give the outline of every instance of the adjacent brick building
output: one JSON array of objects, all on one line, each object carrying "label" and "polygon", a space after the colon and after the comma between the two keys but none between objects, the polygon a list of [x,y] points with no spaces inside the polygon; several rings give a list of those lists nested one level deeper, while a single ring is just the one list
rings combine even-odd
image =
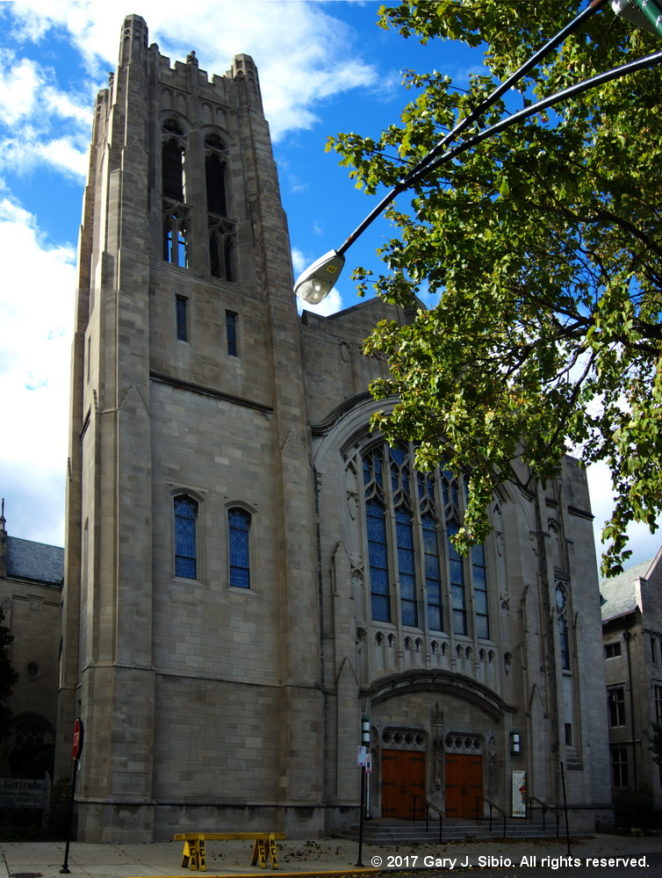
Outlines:
[{"label": "adjacent brick building", "polygon": [[8,703],[11,714],[11,731],[9,737],[0,743],[0,777],[43,778],[46,771],[52,774],[57,712],[58,655],[61,632],[60,618],[64,552],[62,548],[10,536],[7,531],[3,499],[0,514],[0,603],[4,616],[4,623],[14,639],[8,650],[12,666],[19,676]]},{"label": "adjacent brick building", "polygon": [[173,65],[147,42],[146,22],[134,15],[123,23],[119,67],[97,102],[82,227],[75,341],[60,715],[62,772],[69,771],[70,729],[76,716],[85,721],[86,741],[78,781],[79,838],[90,840],[161,840],[182,829],[277,829],[292,835],[329,832],[355,820],[359,791],[357,748],[362,714],[370,718],[372,760],[369,807],[374,816],[399,817],[424,812],[426,798],[459,817],[486,813],[490,802],[510,814],[520,804],[511,789],[525,781],[531,805],[561,803],[561,763],[575,825],[593,826],[610,801],[598,582],[585,474],[568,458],[558,481],[526,492],[506,488],[494,498],[490,540],[463,560],[448,543],[464,511],[464,484],[447,473],[416,474],[410,446],[388,449],[368,425],[375,404],[366,389],[383,365],[361,355],[361,341],[378,318],[408,319],[375,299],[327,318],[295,311],[289,239],[255,65],[249,56],[237,55],[227,75],[208,77],[193,55]]}]

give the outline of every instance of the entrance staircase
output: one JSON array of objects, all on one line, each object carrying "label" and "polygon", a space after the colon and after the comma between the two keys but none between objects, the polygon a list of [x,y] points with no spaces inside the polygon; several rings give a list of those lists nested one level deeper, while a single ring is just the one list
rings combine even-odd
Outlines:
[{"label": "entrance staircase", "polygon": [[[412,821],[408,820],[390,820],[381,818],[366,820],[363,825],[363,842],[368,845],[382,846],[426,844],[435,844],[449,842],[462,842],[478,840],[499,840],[505,838],[516,840],[565,837],[565,824],[561,821],[557,822],[553,815],[547,815],[547,820],[509,819],[494,819],[491,824],[488,818],[477,820],[454,818],[444,818],[441,827],[438,819]],[[337,836],[357,840],[359,836],[359,826],[356,824]]]}]

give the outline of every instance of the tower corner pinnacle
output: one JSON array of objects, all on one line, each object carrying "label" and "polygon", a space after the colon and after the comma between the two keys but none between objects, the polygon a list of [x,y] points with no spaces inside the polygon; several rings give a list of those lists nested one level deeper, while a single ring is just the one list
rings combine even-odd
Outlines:
[{"label": "tower corner pinnacle", "polygon": [[141,55],[143,51],[147,50],[148,42],[148,28],[144,19],[136,13],[125,17],[122,27],[120,43],[119,66],[127,64]]}]

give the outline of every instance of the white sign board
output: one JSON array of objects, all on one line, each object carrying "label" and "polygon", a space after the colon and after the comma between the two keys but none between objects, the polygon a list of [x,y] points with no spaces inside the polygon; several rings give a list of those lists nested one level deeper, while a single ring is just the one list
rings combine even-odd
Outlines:
[{"label": "white sign board", "polygon": [[0,807],[13,808],[21,808],[44,809],[49,797],[49,781],[45,779],[32,779],[0,778]]},{"label": "white sign board", "polygon": [[526,818],[526,797],[527,793],[526,782],[526,771],[522,770],[512,770],[512,817]]}]

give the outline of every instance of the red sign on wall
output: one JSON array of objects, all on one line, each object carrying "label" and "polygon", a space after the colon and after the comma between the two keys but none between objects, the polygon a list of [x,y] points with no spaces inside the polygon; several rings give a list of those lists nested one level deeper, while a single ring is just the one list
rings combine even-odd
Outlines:
[{"label": "red sign on wall", "polygon": [[81,719],[77,718],[74,723],[73,734],[72,759],[77,760],[79,759],[82,752],[83,744],[83,724]]}]

